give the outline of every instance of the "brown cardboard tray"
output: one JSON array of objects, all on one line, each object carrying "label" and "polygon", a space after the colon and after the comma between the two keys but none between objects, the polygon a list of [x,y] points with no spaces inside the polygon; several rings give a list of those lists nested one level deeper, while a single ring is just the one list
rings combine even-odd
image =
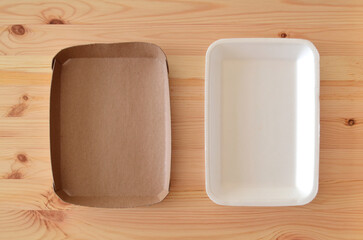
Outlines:
[{"label": "brown cardboard tray", "polygon": [[50,129],[51,159],[54,182],[54,189],[57,195],[66,202],[81,205],[99,207],[133,207],[157,203],[165,198],[169,191],[171,150],[170,107],[168,71],[165,53],[157,46],[149,43],[135,43],[97,44],[70,47],[61,51],[54,57],[50,104]]}]

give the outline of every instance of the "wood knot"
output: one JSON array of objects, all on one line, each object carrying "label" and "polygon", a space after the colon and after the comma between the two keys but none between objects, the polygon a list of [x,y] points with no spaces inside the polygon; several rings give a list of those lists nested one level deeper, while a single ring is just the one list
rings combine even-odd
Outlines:
[{"label": "wood knot", "polygon": [[52,19],[47,23],[50,24],[65,24],[65,22],[63,20],[59,19]]},{"label": "wood knot", "polygon": [[22,96],[23,100],[25,101],[29,100],[29,98],[26,94]]},{"label": "wood knot", "polygon": [[281,39],[282,38],[286,38],[287,37],[287,33],[283,32],[281,33],[280,34]]},{"label": "wood knot", "polygon": [[11,107],[9,113],[8,111],[7,117],[19,117],[23,116],[23,115],[25,111],[28,107],[25,103],[21,103],[17,104]]},{"label": "wood knot", "polygon": [[20,162],[24,163],[28,161],[28,159],[26,155],[24,154],[18,154],[17,156],[17,160]]},{"label": "wood knot", "polygon": [[52,222],[63,222],[65,218],[65,213],[63,211],[51,210],[38,210],[38,213],[46,220]]},{"label": "wood knot", "polygon": [[19,103],[15,105],[13,105],[10,109],[10,110],[6,116],[9,117],[19,117],[23,116],[23,115],[25,111],[28,107],[27,102],[29,100],[29,96],[26,94],[25,94],[19,97]]},{"label": "wood knot", "polygon": [[353,119],[346,119],[345,124],[345,125],[350,126],[356,125],[355,124],[355,120]]},{"label": "wood knot", "polygon": [[24,35],[26,32],[25,28],[21,25],[17,24],[17,25],[10,26],[12,27],[10,29],[13,34],[18,35]]},{"label": "wood knot", "polygon": [[14,170],[16,171],[13,171],[4,178],[11,179],[22,179],[23,177],[23,176],[19,170]]}]

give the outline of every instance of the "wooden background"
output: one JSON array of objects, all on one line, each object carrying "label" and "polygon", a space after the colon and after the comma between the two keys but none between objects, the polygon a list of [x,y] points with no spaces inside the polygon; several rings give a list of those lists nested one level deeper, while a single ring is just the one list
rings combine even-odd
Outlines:
[{"label": "wooden background", "polygon": [[[63,0],[51,1],[1,0],[0,6],[0,239],[223,239],[253,240],[258,239],[272,239],[363,240],[363,0],[238,0],[221,1],[201,0],[195,1],[187,0],[171,1]],[[132,209],[96,209],[73,206],[62,202],[53,194],[50,164],[48,126],[49,91],[51,76],[50,64],[53,55],[62,48],[73,45],[98,42],[120,42],[125,41],[146,41],[156,43],[164,49],[169,59],[172,118],[172,169],[170,195],[161,203],[148,207]],[[204,55],[209,44],[218,39],[236,37],[281,37],[309,39],[315,44],[321,54],[321,147],[319,192],[315,200],[308,205],[296,207],[225,207],[216,205],[208,199],[204,187]]]}]

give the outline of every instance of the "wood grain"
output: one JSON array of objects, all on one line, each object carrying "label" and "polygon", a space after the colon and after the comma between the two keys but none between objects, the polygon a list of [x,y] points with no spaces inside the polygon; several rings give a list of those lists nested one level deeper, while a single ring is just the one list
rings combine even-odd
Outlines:
[{"label": "wood grain", "polygon": [[[298,239],[321,240],[363,240],[363,15],[363,2],[355,0],[270,0],[264,1],[246,0],[242,1],[192,0],[169,1],[67,0],[47,1],[5,0],[0,3],[0,239],[225,239],[294,240]],[[167,53],[170,70],[170,82],[172,125],[172,169],[170,193],[164,201],[150,207],[130,209],[98,209],[76,206],[64,203],[53,193],[49,149],[49,129],[48,119],[51,72],[50,66],[53,55],[64,47],[80,44],[99,42],[119,42],[123,41],[149,41],[160,45]],[[204,56],[209,44],[218,38],[241,37],[286,37],[291,38],[303,38],[311,40],[317,47],[321,56],[321,137],[319,193],[312,203],[304,206],[264,208],[248,207],[226,207],[215,205],[206,195],[204,186]]]}]

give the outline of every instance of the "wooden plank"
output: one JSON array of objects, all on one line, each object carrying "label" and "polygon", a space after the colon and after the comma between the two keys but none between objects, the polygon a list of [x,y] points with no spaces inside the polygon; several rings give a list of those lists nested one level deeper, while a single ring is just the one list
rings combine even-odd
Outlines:
[{"label": "wooden plank", "polygon": [[149,1],[145,0],[139,1],[126,0],[121,2],[116,0],[102,1],[61,0],[54,2],[48,2],[41,0],[34,0],[30,2],[25,0],[3,1],[0,5],[0,24],[49,24],[55,19],[53,23],[76,24],[118,24],[123,22],[139,24],[156,24],[171,23],[196,24],[221,23],[226,24],[230,23],[243,22],[250,24],[259,23],[270,24],[283,23],[287,26],[295,26],[303,24],[312,24],[320,26],[326,26],[346,24],[362,23],[363,4],[357,0],[320,1],[310,0],[298,0],[280,1],[276,0],[260,1],[249,0],[241,1],[195,1],[191,0],[175,1],[159,1],[155,0]]},{"label": "wooden plank", "polygon": [[50,74],[51,73],[32,73],[17,71],[6,71],[0,70],[0,85],[2,86],[9,85],[7,86],[22,85],[45,85],[50,86],[51,79]]},{"label": "wooden plank", "polygon": [[[323,180],[320,181],[318,196],[309,204],[304,206],[267,208],[263,207],[229,207],[217,205],[210,201],[203,188],[199,189],[195,187],[193,189],[179,190],[174,188],[163,202],[154,205],[150,207],[142,207],[135,210],[141,213],[150,208],[154,210],[160,210],[164,209],[169,211],[187,209],[193,208],[194,210],[215,211],[225,212],[227,214],[236,214],[240,211],[253,213],[253,212],[263,210],[267,212],[278,210],[289,210],[296,213],[300,211],[313,211],[323,212],[327,211],[348,212],[356,213],[363,205],[363,180]],[[47,209],[73,209],[90,210],[94,208],[82,207],[64,203],[61,201],[57,202],[58,198],[52,194],[52,178],[46,180],[32,179],[4,179],[0,181],[0,209],[32,209],[36,210]],[[13,201],[9,202],[8,197],[12,197]]]},{"label": "wooden plank", "polygon": [[[320,185],[320,191],[318,196],[311,204],[301,207],[277,207],[273,208],[239,207],[224,207],[213,204],[206,196],[204,191],[184,192],[173,192],[161,203],[149,207],[130,209],[90,209],[85,207],[63,206],[68,211],[34,211],[38,206],[53,209],[51,205],[46,206],[47,196],[49,188],[44,188],[45,196],[34,196],[26,198],[27,203],[22,202],[23,210],[1,210],[0,230],[6,239],[20,239],[26,233],[28,239],[51,238],[56,232],[60,238],[65,236],[74,239],[84,238],[84,236],[94,239],[104,238],[115,239],[123,238],[128,239],[170,239],[170,235],[177,239],[193,238],[204,239],[220,239],[221,237],[231,239],[238,239],[242,236],[247,236],[252,239],[318,239],[349,240],[360,239],[363,233],[361,226],[363,219],[362,214],[357,214],[363,206],[363,190],[352,182],[348,181],[323,181]],[[25,189],[18,189],[14,199],[16,205],[17,199],[24,198],[23,194],[30,192]],[[3,198],[0,198],[0,203],[4,202]],[[7,202],[8,207],[14,208]],[[41,199],[45,202],[35,201]],[[15,181],[7,180],[11,183]]]},{"label": "wooden plank", "polygon": [[0,53],[8,55],[53,55],[63,48],[75,45],[99,42],[110,42],[143,41],[156,43],[163,48],[167,55],[204,55],[209,45],[214,41],[221,38],[245,38],[262,37],[269,38],[280,37],[281,32],[286,32],[288,37],[293,38],[301,38],[311,40],[316,46],[322,56],[363,56],[363,48],[359,46],[363,45],[363,24],[348,25],[343,27],[321,27],[316,29],[311,25],[303,25],[290,28],[283,24],[276,24],[272,25],[262,24],[250,24],[243,22],[238,22],[235,24],[202,24],[180,25],[163,24],[150,26],[144,25],[132,25],[125,23],[118,25],[44,25],[29,25],[25,26],[24,34],[15,33],[9,30],[8,26],[0,26],[0,43]]},{"label": "wooden plank", "polygon": [[[49,151],[49,142],[47,138],[42,139],[40,144],[34,145],[32,137],[27,139],[15,139],[9,142],[9,146],[4,146],[0,155],[0,179],[16,178],[20,179],[35,180],[47,180],[51,179],[51,175]],[[363,150],[359,149],[322,149],[320,152],[320,179],[325,180],[337,179],[342,180],[363,180],[363,162],[361,157]],[[204,190],[204,154],[200,149],[196,149],[187,151],[185,149],[174,149],[172,155],[172,169],[171,188],[177,190],[186,190],[191,189]]]},{"label": "wooden plank", "polygon": [[7,71],[15,73],[47,73],[51,74],[52,70],[51,69],[51,65],[53,56],[49,55],[43,55],[45,56],[39,55],[34,56],[28,55],[24,55],[20,56],[0,56],[0,61],[1,71],[2,73],[6,71]]},{"label": "wooden plank", "polygon": [[[51,69],[50,65],[53,56],[49,55],[22,55],[18,56],[0,56],[0,86],[5,85],[50,85],[51,73]],[[322,83],[321,84],[325,87],[329,86],[329,82],[325,81],[350,81],[350,84],[359,84],[354,82],[363,80],[363,56],[321,56],[320,61],[321,67],[320,71]],[[184,55],[167,55],[169,66],[169,78],[186,79],[193,79],[197,78],[204,79],[204,69],[205,59],[204,54],[202,56]],[[331,83],[333,88],[337,83]],[[321,94],[325,95],[329,92],[324,92]]]},{"label": "wooden plank", "polygon": [[[0,56],[0,86],[5,85],[24,85],[28,84],[35,85],[49,85],[51,77],[51,69],[50,67],[53,56],[49,55],[21,55],[19,56]],[[352,81],[363,81],[363,56],[321,56],[320,61],[321,67],[320,71],[322,83],[322,86],[326,87],[330,84],[325,81],[351,81],[350,85],[353,84],[359,84]],[[169,78],[186,79],[192,79],[197,78],[204,79],[204,70],[205,58],[203,53],[203,56],[183,55],[167,55],[169,66]],[[331,83],[333,87],[337,83]],[[323,91],[323,95],[328,94]]]},{"label": "wooden plank", "polygon": [[[15,139],[10,147],[4,147],[0,156],[0,178],[6,179],[10,178],[14,179],[41,180],[51,180],[51,175],[48,138],[44,138],[41,145],[30,145],[34,140],[30,137],[29,140],[21,139]],[[322,149],[320,153],[320,179],[325,180],[337,179],[342,180],[363,180],[362,172],[363,170],[363,162],[361,159],[362,149]],[[200,149],[190,150],[186,153],[185,149],[173,150],[171,188],[177,190],[188,190],[193,189],[200,190],[204,190],[204,154]]]},{"label": "wooden plank", "polygon": [[[36,180],[47,180],[51,179],[51,175],[49,151],[49,142],[48,138],[36,139],[37,144],[34,144],[34,138],[17,138],[8,141],[8,145],[2,144],[5,141],[0,141],[3,146],[0,156],[0,179],[14,178]],[[340,180],[363,180],[363,162],[361,157],[363,150],[358,149],[322,149],[320,152],[320,179],[325,180],[339,179]],[[172,170],[171,187],[176,190],[186,190],[195,189],[200,190],[204,189],[204,153],[199,149],[190,150],[186,151],[187,147],[180,148],[178,149],[173,149],[172,158]]]}]

